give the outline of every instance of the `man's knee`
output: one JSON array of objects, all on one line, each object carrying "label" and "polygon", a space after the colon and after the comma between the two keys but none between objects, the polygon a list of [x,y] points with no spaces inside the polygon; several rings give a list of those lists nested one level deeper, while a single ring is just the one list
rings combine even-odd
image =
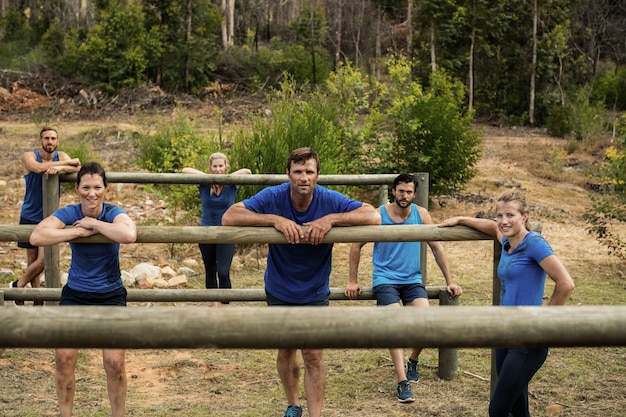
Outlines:
[{"label": "man's knee", "polygon": [[304,363],[307,368],[317,368],[323,365],[323,350],[319,350],[315,349],[316,350],[302,350],[302,354]]},{"label": "man's knee", "polygon": [[124,353],[120,353],[114,354],[109,353],[103,355],[103,363],[105,371],[108,375],[112,375],[114,376],[119,375],[125,373],[125,357]]}]

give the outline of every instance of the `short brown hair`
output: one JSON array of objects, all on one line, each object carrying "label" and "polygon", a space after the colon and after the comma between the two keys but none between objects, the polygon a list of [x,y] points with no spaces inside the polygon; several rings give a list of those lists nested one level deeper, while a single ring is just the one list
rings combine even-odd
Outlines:
[{"label": "short brown hair", "polygon": [[302,147],[292,151],[288,159],[287,164],[287,171],[290,172],[292,162],[295,163],[303,163],[313,158],[316,162],[318,174],[320,170],[320,161],[319,156],[316,151],[309,147]]},{"label": "short brown hair", "polygon": [[56,129],[48,126],[44,126],[40,131],[40,140],[43,136],[43,133],[47,131],[54,131],[57,135],[58,138],[58,133]]}]

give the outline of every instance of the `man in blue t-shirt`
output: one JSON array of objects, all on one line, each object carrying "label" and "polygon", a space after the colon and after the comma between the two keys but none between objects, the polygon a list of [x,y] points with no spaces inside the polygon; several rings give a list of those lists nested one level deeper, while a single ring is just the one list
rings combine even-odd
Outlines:
[{"label": "man in blue t-shirt", "polygon": [[[26,188],[20,216],[20,224],[37,224],[43,220],[42,177],[62,173],[76,173],[80,168],[80,162],[78,158],[70,158],[65,152],[57,151],[59,141],[57,131],[50,127],[43,127],[40,132],[40,139],[41,149],[25,152],[21,158],[24,168],[24,176]],[[27,242],[18,242],[18,247],[27,249],[27,268],[20,279],[9,283],[10,288],[25,287],[29,282],[34,289],[40,286],[39,277],[44,269],[43,248],[38,248]],[[24,301],[15,301],[15,305],[23,305]],[[42,303],[35,302],[35,305],[42,305]]]},{"label": "man in blue t-shirt", "polygon": [[[340,193],[317,185],[320,168],[319,155],[312,148],[299,148],[291,152],[287,162],[288,183],[266,188],[254,196],[230,207],[222,217],[222,226],[272,226],[283,234],[289,244],[270,244],[265,275],[265,287],[268,306],[328,306],[330,289],[329,283],[332,255],[332,244],[322,243],[325,235],[333,226],[380,225],[380,216],[371,205],[352,200]],[[322,409],[326,376],[322,349],[302,349],[302,355],[305,365],[305,387],[309,416],[320,417]],[[289,404],[284,417],[300,417],[302,413],[299,396],[299,382],[300,368],[295,349],[279,349],[277,359],[277,368]]]}]

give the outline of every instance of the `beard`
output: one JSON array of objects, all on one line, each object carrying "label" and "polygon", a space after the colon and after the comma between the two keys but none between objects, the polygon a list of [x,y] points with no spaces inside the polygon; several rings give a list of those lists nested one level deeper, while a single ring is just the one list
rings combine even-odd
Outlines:
[{"label": "beard", "polygon": [[396,200],[395,202],[398,207],[402,209],[405,209],[411,205],[411,202],[407,200]]}]

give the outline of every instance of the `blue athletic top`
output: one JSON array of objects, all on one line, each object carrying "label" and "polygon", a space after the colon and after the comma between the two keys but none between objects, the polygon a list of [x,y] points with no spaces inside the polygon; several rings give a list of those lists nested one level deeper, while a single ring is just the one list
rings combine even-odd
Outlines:
[{"label": "blue athletic top", "polygon": [[[266,291],[283,302],[304,304],[319,300],[327,296],[330,292],[329,281],[332,264],[332,244],[311,245],[307,244],[269,244],[268,260],[264,278]],[[243,201],[244,207],[256,213],[278,215],[293,220],[299,225],[316,220],[328,214],[349,212],[361,207],[362,203],[351,199],[338,192],[317,185],[313,192],[313,199],[308,209],[304,212],[300,212],[295,209],[290,196],[290,182],[264,189],[255,195]]]},{"label": "blue athletic top", "polygon": [[201,184],[199,188],[202,205],[202,216],[200,226],[222,226],[222,216],[227,209],[234,204],[238,188],[234,185],[230,184],[226,184],[219,196],[215,194],[211,195],[211,184]]},{"label": "blue athletic top", "polygon": [[[43,220],[43,208],[42,185],[42,174],[30,171],[24,175],[26,186],[24,200],[21,210],[21,217],[31,222],[37,223]],[[42,163],[43,161],[38,149],[32,152],[34,152],[37,162]],[[56,150],[53,155],[52,161],[59,161],[59,156]],[[60,189],[60,182],[59,184],[59,191]]]},{"label": "blue athletic top", "polygon": [[[123,286],[119,263],[119,252],[120,244],[115,242],[111,243],[79,243],[69,242],[72,253],[67,285],[73,290],[87,292],[108,292],[116,290]],[[67,226],[84,217],[81,210],[81,204],[73,204],[57,210],[52,214]],[[97,219],[111,224],[119,214],[127,214],[120,208],[108,203],[103,203],[103,211]]]},{"label": "blue athletic top", "polygon": [[529,232],[515,249],[509,254],[506,249],[509,245],[508,237],[503,237],[502,242],[503,248],[498,268],[498,275],[501,282],[500,305],[505,306],[541,306],[544,293],[546,274],[539,264],[544,259],[554,253],[551,247],[538,232]]},{"label": "blue athletic top", "polygon": [[[417,284],[422,283],[420,252],[421,242],[375,242],[372,256],[373,270],[373,287],[383,284]],[[405,224],[410,225],[422,224],[422,221],[417,204],[412,204],[410,214],[406,221],[402,222],[396,222],[391,219],[384,205],[380,207],[381,221],[381,225],[401,225]]]}]

